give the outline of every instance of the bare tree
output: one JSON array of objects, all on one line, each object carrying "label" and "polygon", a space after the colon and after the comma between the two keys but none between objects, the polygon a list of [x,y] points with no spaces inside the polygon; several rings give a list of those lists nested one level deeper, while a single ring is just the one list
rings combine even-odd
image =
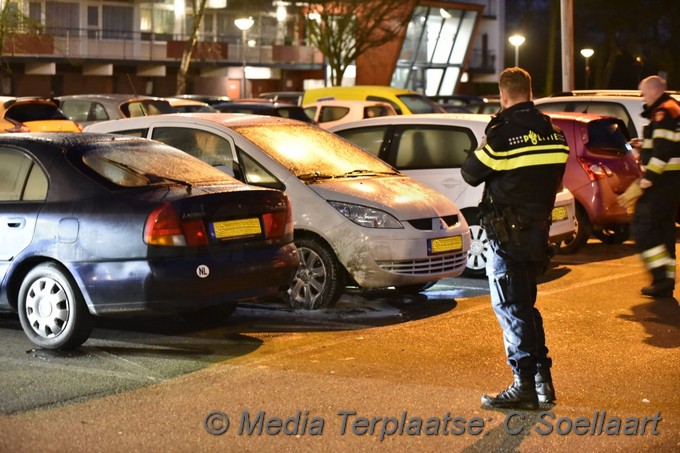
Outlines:
[{"label": "bare tree", "polygon": [[177,76],[177,81],[176,94],[185,94],[187,83],[187,76],[192,57],[193,52],[198,40],[198,35],[204,15],[207,0],[191,0],[191,5],[193,16],[193,23],[191,33],[185,44],[179,69]]},{"label": "bare tree", "polygon": [[413,4],[413,0],[338,0],[334,1],[318,1],[310,5],[307,17],[307,37],[311,45],[317,48],[326,58],[331,71],[331,83],[336,86],[340,85],[346,70],[358,57],[368,50],[388,43],[402,34],[408,25]]}]

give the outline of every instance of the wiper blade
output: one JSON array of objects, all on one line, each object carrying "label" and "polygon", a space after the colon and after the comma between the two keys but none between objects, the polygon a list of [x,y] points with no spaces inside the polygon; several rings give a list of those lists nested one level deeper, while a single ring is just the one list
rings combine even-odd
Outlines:
[{"label": "wiper blade", "polygon": [[345,173],[339,177],[367,176],[386,175],[395,175],[400,174],[396,171],[377,171],[362,169],[356,169]]},{"label": "wiper blade", "polygon": [[145,172],[133,166],[110,159],[106,158],[100,158],[101,160],[128,171],[132,173],[140,178],[145,180],[148,184],[156,184],[164,182],[172,182],[186,187],[187,193],[191,194],[192,188],[192,184],[186,181],[175,179],[173,178]]},{"label": "wiper blade", "polygon": [[312,172],[310,173],[306,173],[296,176],[301,180],[307,182],[311,182],[322,179],[332,179],[336,177],[336,176],[328,174],[326,174],[318,172]]}]

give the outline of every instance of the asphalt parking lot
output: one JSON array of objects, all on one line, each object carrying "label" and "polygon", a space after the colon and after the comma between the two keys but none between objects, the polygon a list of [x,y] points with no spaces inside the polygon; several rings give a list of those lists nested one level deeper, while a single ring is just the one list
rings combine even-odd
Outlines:
[{"label": "asphalt parking lot", "polygon": [[[187,329],[171,322],[151,328],[142,324],[108,322],[98,326],[90,340],[78,351],[63,355],[32,349],[10,317],[2,317],[0,333],[6,346],[0,354],[3,378],[0,450],[91,451],[118,451],[154,448],[170,451],[333,451],[337,450],[450,451],[677,451],[680,440],[680,386],[676,377],[680,364],[680,310],[676,299],[650,300],[638,295],[647,278],[629,244],[609,248],[592,242],[583,253],[559,257],[539,288],[539,306],[545,318],[558,395],[557,405],[527,412],[487,411],[479,405],[480,394],[499,390],[509,384],[510,373],[504,362],[500,332],[488,302],[483,281],[445,281],[416,298],[395,300],[392,293],[344,295],[337,309],[306,316],[294,310],[245,306],[225,325],[202,329]],[[400,420],[445,423],[447,415],[460,420],[448,423],[449,433],[410,433]],[[257,433],[258,416],[272,425]],[[362,427],[363,419],[375,421],[372,433]],[[290,419],[289,434],[275,424]],[[626,423],[635,423],[638,428],[623,432]],[[220,434],[224,421],[231,420],[230,428]],[[59,383],[69,381],[70,394]],[[617,418],[621,422],[618,432],[612,423]],[[316,435],[321,420],[326,424]]]}]

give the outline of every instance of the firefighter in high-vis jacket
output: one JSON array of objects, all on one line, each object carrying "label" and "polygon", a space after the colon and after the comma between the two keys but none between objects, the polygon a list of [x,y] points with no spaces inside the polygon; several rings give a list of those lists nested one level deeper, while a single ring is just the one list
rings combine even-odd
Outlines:
[{"label": "firefighter in high-vis jacket", "polygon": [[500,75],[499,86],[502,111],[491,119],[486,129],[486,144],[469,154],[461,169],[465,181],[474,186],[485,183],[484,195],[480,207],[480,220],[489,237],[493,256],[487,267],[492,306],[502,329],[508,363],[513,369],[514,382],[505,390],[494,396],[482,395],[482,404],[488,407],[505,408],[536,409],[540,403],[551,403],[556,399],[551,374],[552,361],[548,356],[542,318],[535,306],[537,293],[537,277],[545,271],[550,258],[549,231],[556,193],[560,187],[569,153],[569,149],[562,131],[551,123],[550,118],[539,111],[531,101],[531,77],[525,70],[516,67],[504,70]]},{"label": "firefighter in high-vis jacket", "polygon": [[640,158],[645,171],[638,183],[641,194],[635,205],[632,224],[632,233],[638,251],[647,270],[651,273],[652,281],[650,286],[642,288],[642,294],[655,298],[672,297],[675,285],[676,255],[675,251],[676,233],[675,221],[680,197],[680,104],[666,92],[666,82],[658,76],[652,76],[642,80],[639,86],[645,105],[643,115],[651,121],[644,129]]}]

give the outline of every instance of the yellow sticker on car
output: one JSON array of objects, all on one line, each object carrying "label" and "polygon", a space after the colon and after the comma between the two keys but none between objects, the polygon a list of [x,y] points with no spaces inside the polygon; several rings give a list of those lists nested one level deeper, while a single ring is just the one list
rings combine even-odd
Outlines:
[{"label": "yellow sticker on car", "polygon": [[455,236],[451,237],[435,239],[431,239],[428,249],[429,254],[434,254],[447,252],[461,250],[463,246],[462,236]]},{"label": "yellow sticker on car", "polygon": [[568,213],[566,207],[560,206],[561,207],[557,207],[553,208],[551,215],[552,221],[560,221],[564,220],[568,218]]},{"label": "yellow sticker on car", "polygon": [[243,219],[217,222],[213,223],[213,230],[216,239],[227,239],[248,236],[258,235],[262,233],[261,225],[258,218],[250,218],[248,219]]}]

